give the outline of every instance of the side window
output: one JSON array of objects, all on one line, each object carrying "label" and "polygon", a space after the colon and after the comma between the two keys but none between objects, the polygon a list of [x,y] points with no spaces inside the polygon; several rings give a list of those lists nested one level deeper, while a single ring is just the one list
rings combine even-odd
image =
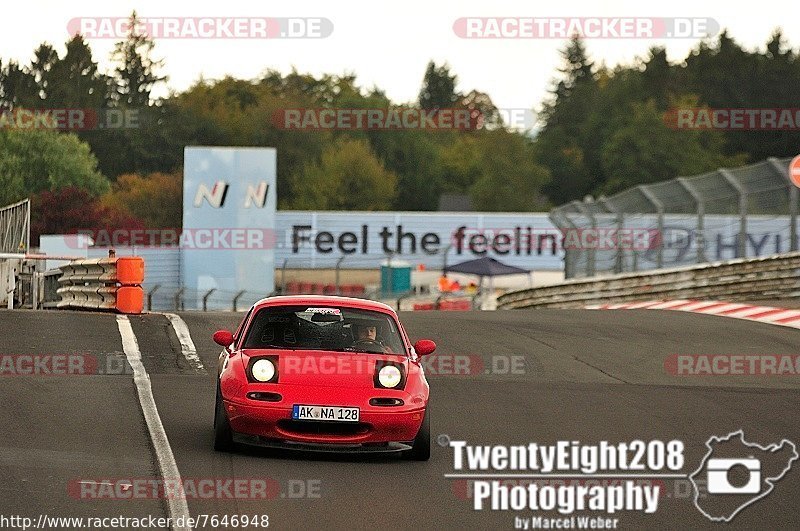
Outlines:
[{"label": "side window", "polygon": [[252,306],[242,321],[234,334],[234,345],[237,345],[240,337],[243,331],[244,326],[250,317],[253,311],[253,307]]}]

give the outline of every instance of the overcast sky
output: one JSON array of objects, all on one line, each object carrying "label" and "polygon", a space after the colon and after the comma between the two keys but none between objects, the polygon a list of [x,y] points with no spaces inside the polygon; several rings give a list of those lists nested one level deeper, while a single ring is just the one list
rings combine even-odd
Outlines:
[{"label": "overcast sky", "polygon": [[[532,1],[482,0],[443,1],[439,0],[370,1],[314,0],[256,2],[244,0],[229,0],[193,7],[190,2],[166,2],[162,0],[65,2],[58,0],[28,0],[7,6],[0,34],[0,57],[28,63],[36,46],[46,40],[63,52],[63,44],[69,37],[67,22],[76,17],[126,17],[134,8],[143,17],[323,17],[333,23],[333,34],[325,39],[156,39],[155,56],[164,58],[169,89],[184,90],[201,76],[211,79],[228,75],[252,79],[269,67],[286,73],[294,66],[303,73],[355,73],[362,87],[379,86],[396,103],[415,100],[427,61],[448,62],[459,80],[459,90],[477,89],[488,93],[499,108],[538,108],[560,63],[559,50],[565,46],[565,39],[467,39],[457,36],[453,26],[457,18],[468,17],[710,17],[729,30],[735,39],[749,48],[763,47],[773,30],[780,25],[793,48],[800,46],[800,9],[795,1],[773,2],[760,8],[749,2],[678,0],[649,4],[639,1],[610,1],[602,4],[586,0],[541,3]],[[645,55],[651,45],[665,44],[671,61],[682,60],[698,39],[606,39],[586,39],[592,60],[612,65],[631,62]],[[109,58],[114,39],[89,39],[90,45],[103,70],[111,70]]]}]

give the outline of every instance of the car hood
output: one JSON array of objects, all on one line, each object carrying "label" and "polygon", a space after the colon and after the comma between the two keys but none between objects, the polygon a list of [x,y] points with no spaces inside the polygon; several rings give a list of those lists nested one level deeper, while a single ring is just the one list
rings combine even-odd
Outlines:
[{"label": "car hood", "polygon": [[408,374],[408,359],[405,355],[306,350],[246,349],[241,352],[245,370],[251,357],[265,356],[276,356],[278,360],[278,383],[282,385],[301,385],[347,387],[374,387],[374,377],[377,363],[388,361],[402,365],[404,373]]}]

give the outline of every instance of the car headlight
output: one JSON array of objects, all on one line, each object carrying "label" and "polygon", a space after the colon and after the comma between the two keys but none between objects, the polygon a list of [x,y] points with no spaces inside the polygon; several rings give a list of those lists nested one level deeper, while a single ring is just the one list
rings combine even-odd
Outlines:
[{"label": "car headlight", "polygon": [[386,388],[394,388],[398,386],[402,379],[402,374],[399,368],[394,365],[386,365],[380,369],[378,376],[378,380],[381,385]]},{"label": "car headlight", "polygon": [[269,359],[263,358],[254,362],[251,367],[251,373],[254,379],[260,382],[268,382],[274,378],[276,372],[274,363]]}]

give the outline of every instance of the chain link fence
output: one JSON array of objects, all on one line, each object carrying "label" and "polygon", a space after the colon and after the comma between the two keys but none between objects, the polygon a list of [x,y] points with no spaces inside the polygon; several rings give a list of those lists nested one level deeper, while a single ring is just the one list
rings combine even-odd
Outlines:
[{"label": "chain link fence", "polygon": [[565,254],[565,278],[571,278],[674,267],[727,259],[760,256],[797,250],[798,188],[792,184],[788,174],[790,159],[771,159],[735,169],[721,169],[700,175],[633,187],[610,197],[587,198],[557,207],[550,212],[550,220],[562,231]]}]

